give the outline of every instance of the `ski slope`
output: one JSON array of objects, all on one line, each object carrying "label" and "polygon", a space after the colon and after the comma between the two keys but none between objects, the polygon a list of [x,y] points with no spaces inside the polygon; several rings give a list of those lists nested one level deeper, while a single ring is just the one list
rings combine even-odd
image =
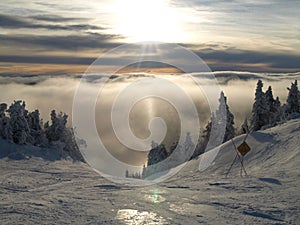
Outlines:
[{"label": "ski slope", "polygon": [[[199,164],[207,154],[189,162],[179,173],[162,183],[153,186],[143,187],[131,187],[115,184],[103,178],[85,164],[74,160],[64,153],[52,149],[42,150],[35,147],[11,145],[0,139],[0,224],[299,224],[300,218],[299,166],[300,158],[300,120],[293,120],[268,130],[251,133],[247,138],[247,142],[252,149],[246,156],[244,162],[248,176],[240,178],[240,166],[237,160],[226,180],[225,175],[235,156],[233,145],[230,141],[222,145],[214,162],[205,171],[199,172]],[[234,139],[235,144],[239,145],[245,136],[239,136]]]}]

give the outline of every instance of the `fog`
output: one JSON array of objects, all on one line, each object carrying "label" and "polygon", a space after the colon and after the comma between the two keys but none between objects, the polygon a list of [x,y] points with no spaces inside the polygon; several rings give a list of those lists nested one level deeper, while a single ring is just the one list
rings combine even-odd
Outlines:
[{"label": "fog", "polygon": [[[56,77],[46,76],[11,77],[3,76],[0,77],[0,102],[4,102],[10,105],[13,100],[24,100],[29,110],[39,109],[42,117],[45,121],[49,120],[50,111],[53,109],[67,113],[69,116],[69,125],[71,127],[73,98],[80,80],[77,75],[54,76]],[[271,85],[272,85],[274,97],[279,96],[281,103],[286,103],[287,89],[292,81],[300,78],[300,74],[268,74],[229,72],[219,72],[215,74],[219,83],[220,89],[224,91],[231,110],[235,117],[235,123],[238,130],[246,117],[250,119],[256,85],[258,79],[262,79],[264,84],[264,91]],[[118,75],[106,83],[102,91],[96,100],[95,115],[96,126],[99,136],[112,155],[119,160],[134,166],[141,166],[146,160],[147,152],[141,152],[130,150],[119,141],[114,132],[111,119],[111,109],[115,99],[120,92],[129,85],[144,77],[145,76]],[[173,142],[177,140],[180,133],[180,121],[179,116],[173,105],[162,99],[154,97],[148,97],[136,103],[130,111],[129,120],[130,127],[134,135],[139,138],[144,139],[150,135],[149,122],[155,117],[161,117],[164,121],[167,128],[167,132],[163,142],[169,148]],[[210,111],[208,103],[204,93],[194,81],[185,75],[163,75],[178,85],[190,96],[196,107],[199,117],[200,126],[204,128],[210,116]],[[91,93],[97,89],[97,83],[101,81],[101,76],[96,79],[92,79],[85,85],[85,98],[88,99]],[[203,83],[209,84],[209,80],[205,76],[197,78]],[[184,111],[184,116],[188,121],[192,116],[188,111]],[[165,91],[172,95],[177,94],[167,89]],[[136,92],[143,92],[143,88],[141,88]]]}]

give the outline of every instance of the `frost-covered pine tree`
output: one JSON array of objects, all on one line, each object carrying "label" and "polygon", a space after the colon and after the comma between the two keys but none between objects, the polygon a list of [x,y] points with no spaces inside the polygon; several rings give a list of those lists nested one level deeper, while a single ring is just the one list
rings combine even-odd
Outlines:
[{"label": "frost-covered pine tree", "polygon": [[182,161],[181,163],[186,161],[190,159],[191,158],[193,154],[192,150],[193,150],[195,146],[193,142],[192,141],[190,134],[190,132],[187,132],[186,136],[185,141],[182,146]]},{"label": "frost-covered pine tree", "polygon": [[227,99],[223,91],[222,91],[220,95],[219,102],[219,106],[217,111],[216,112],[216,118],[219,124],[225,123],[226,127],[224,136],[223,143],[233,138],[235,135],[234,120],[234,116],[231,112],[227,103]]},{"label": "frost-covered pine tree", "polygon": [[0,106],[0,119],[4,118],[6,116],[5,113],[7,109],[7,104],[5,103],[1,103]]},{"label": "frost-covered pine tree", "polygon": [[38,146],[47,146],[48,144],[48,140],[47,140],[43,129],[42,128],[42,120],[40,119],[40,115],[39,110],[35,110],[35,111],[28,113],[27,119],[30,130],[30,133],[33,139],[32,144]]},{"label": "frost-covered pine tree", "polygon": [[274,121],[277,122],[281,122],[279,121],[283,120],[284,114],[283,107],[281,105],[281,101],[280,103],[279,97],[276,97],[275,101],[274,102],[274,107],[276,111],[274,115]]},{"label": "frost-covered pine tree", "polygon": [[241,127],[241,132],[242,134],[246,134],[250,132],[250,131],[248,123],[248,119],[246,117]]},{"label": "frost-covered pine tree", "polygon": [[215,119],[215,116],[213,112],[212,115],[211,120],[208,121],[203,132],[202,139],[203,139],[202,144],[200,148],[200,150],[197,150],[202,153],[206,151],[205,150],[209,141],[212,128],[212,121],[216,120]]},{"label": "frost-covered pine tree", "polygon": [[50,115],[51,117],[51,125],[47,124],[45,125],[46,129],[46,134],[49,141],[58,141],[62,139],[64,135],[66,128],[67,119],[67,115],[61,113],[57,115],[55,110],[52,110]]},{"label": "frost-covered pine tree", "polygon": [[178,149],[182,147],[180,146],[178,141],[175,142],[171,144],[173,145],[170,146],[170,150],[169,155],[170,155],[174,152],[177,147]]},{"label": "frost-covered pine tree", "polygon": [[251,122],[251,126],[254,131],[256,131],[260,129],[264,126],[268,124],[269,122],[268,114],[269,114],[266,101],[265,94],[262,89],[263,85],[263,83],[260,79],[257,84],[255,95],[255,100],[253,105]]},{"label": "frost-covered pine tree", "polygon": [[9,115],[10,119],[9,121],[10,127],[12,134],[12,141],[18,144],[23,144],[30,143],[32,140],[32,136],[31,138],[29,126],[26,117],[28,112],[25,108],[25,102],[19,101],[14,101],[11,105],[7,111]]},{"label": "frost-covered pine tree", "polygon": [[5,121],[3,121],[6,116],[5,113],[7,108],[7,104],[3,103],[1,104],[0,105],[0,138],[1,136],[3,139],[4,134],[3,136],[4,127],[3,122]]},{"label": "frost-covered pine tree", "polygon": [[0,137],[1,137],[9,141],[10,142],[14,141],[12,140],[12,132],[10,124],[9,120],[10,121],[9,117],[6,116],[7,104],[3,103],[1,104],[0,105]]},{"label": "frost-covered pine tree", "polygon": [[275,107],[275,100],[273,96],[272,88],[273,87],[269,86],[265,94],[266,106],[268,113],[268,124],[271,125],[275,125],[276,123],[275,119],[276,117],[277,109]]},{"label": "frost-covered pine tree", "polygon": [[58,148],[64,149],[69,147],[67,142],[70,138],[69,136],[71,135],[66,126],[68,117],[67,115],[62,113],[62,112],[57,115],[55,110],[52,110],[50,115],[51,117],[51,125],[48,123],[45,124],[45,130],[46,136],[49,141],[53,145]]},{"label": "frost-covered pine tree", "polygon": [[153,141],[152,141],[151,145],[151,149],[148,154],[148,166],[155,164],[156,164],[162,161],[168,157],[168,154],[164,145],[162,144],[159,145]]},{"label": "frost-covered pine tree", "polygon": [[147,171],[145,164],[143,166],[141,177],[143,180],[146,176],[147,172],[146,169]]},{"label": "frost-covered pine tree", "polygon": [[291,88],[288,88],[289,92],[288,95],[286,109],[286,113],[289,115],[297,113],[300,113],[300,105],[299,100],[300,102],[300,96],[297,83],[297,80],[295,80],[295,82],[291,84]]}]

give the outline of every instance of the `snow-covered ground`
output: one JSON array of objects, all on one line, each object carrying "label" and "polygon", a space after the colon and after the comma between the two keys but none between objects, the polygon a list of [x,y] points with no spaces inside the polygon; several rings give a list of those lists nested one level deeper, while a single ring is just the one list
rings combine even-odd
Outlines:
[{"label": "snow-covered ground", "polygon": [[[231,142],[223,144],[221,150],[213,164],[206,171],[198,172],[199,163],[201,159],[191,161],[175,176],[164,182],[154,186],[142,187],[128,187],[115,184],[101,177],[85,164],[72,159],[53,150],[45,150],[41,152],[38,148],[10,145],[1,139],[0,144],[0,224],[200,224],[299,224],[300,218],[300,137],[300,120],[294,120],[270,129],[250,134],[247,141],[252,149],[245,157],[245,167],[249,175],[243,178],[239,176],[240,168],[237,162],[226,180],[225,175],[235,156],[234,148]],[[242,141],[244,136],[238,136],[234,141],[238,146]]]}]

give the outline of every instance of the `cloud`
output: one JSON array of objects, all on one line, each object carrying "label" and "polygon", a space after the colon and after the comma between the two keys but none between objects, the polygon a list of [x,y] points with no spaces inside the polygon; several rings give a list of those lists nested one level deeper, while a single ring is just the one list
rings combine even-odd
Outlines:
[{"label": "cloud", "polygon": [[90,65],[95,59],[96,58],[90,57],[70,57],[50,56],[14,56],[4,55],[0,55],[0,61],[3,62],[25,63],[29,63],[48,64],[60,64],[69,65]]},{"label": "cloud", "polygon": [[[3,14],[0,14],[0,27],[4,28],[17,29],[25,28],[36,29],[58,30],[71,31],[76,31],[97,30],[106,30],[102,27],[88,24],[70,24],[66,25],[43,23],[36,23],[41,21],[54,22],[64,22],[77,20],[79,19],[71,18],[66,18],[58,16],[53,15],[43,16],[39,16],[23,17],[14,15],[14,16],[7,15]],[[30,20],[33,19],[35,20]]]},{"label": "cloud", "polygon": [[[300,57],[298,52],[299,42],[297,21],[299,21],[298,5],[299,1],[288,1],[282,2],[274,0],[269,0],[265,2],[249,0],[245,1],[235,0],[228,1],[212,0],[189,0],[185,1],[171,0],[170,7],[182,8],[186,9],[182,22],[185,29],[191,31],[195,38],[204,42],[193,44],[183,43],[182,45],[194,51],[210,66],[213,71],[228,70],[238,70],[261,72],[285,72],[300,71],[299,61]],[[110,1],[92,2],[84,5],[82,1],[68,2],[56,2],[48,3],[38,0],[22,4],[18,1],[0,3],[3,7],[0,17],[0,27],[4,28],[0,35],[1,62],[56,64],[68,64],[73,65],[77,63],[81,65],[89,65],[93,60],[89,55],[94,56],[99,49],[108,50],[118,46],[124,41],[124,36],[116,35],[118,30],[112,12],[108,10]],[[74,51],[79,58],[74,59]],[[170,56],[174,52],[170,51],[169,55],[163,55]],[[67,57],[58,57],[63,54]],[[56,51],[58,58],[54,57]],[[22,51],[18,50],[22,47]]]},{"label": "cloud", "polygon": [[16,45],[25,47],[29,45],[32,47],[42,47],[48,50],[77,50],[84,49],[113,48],[119,45],[120,43],[110,42],[119,36],[108,34],[94,34],[88,33],[90,34],[78,35],[67,35],[63,36],[63,35],[58,36],[44,35],[0,35],[0,42],[12,46]]},{"label": "cloud", "polygon": [[256,51],[252,51],[232,49],[227,49],[222,50],[214,49],[205,49],[193,51],[198,55],[205,61],[209,64],[213,71],[218,70],[235,70],[239,71],[240,70],[258,72],[284,72],[293,71],[295,72],[300,70],[300,66],[299,63],[300,59],[300,55],[294,55],[290,54],[269,52],[270,53]]},{"label": "cloud", "polygon": [[9,84],[14,84],[27,85],[32,86],[37,85],[45,81],[56,77],[61,79],[66,78],[79,79],[83,76],[76,74],[64,74],[56,75],[56,76],[52,74],[53,75],[45,74],[21,74],[23,75],[17,74],[0,74],[0,85]]},{"label": "cloud", "polygon": [[253,73],[249,72],[233,71],[218,71],[213,73],[217,80],[220,85],[225,85],[238,81],[242,82],[253,81],[255,82],[260,79],[265,81],[268,82],[275,82],[290,81],[295,79],[299,79],[300,81],[300,72],[292,73],[258,73],[260,72]]},{"label": "cloud", "polygon": [[69,17],[64,17],[56,15],[49,14],[47,15],[41,15],[29,16],[26,18],[30,18],[38,21],[55,22],[66,22],[75,21],[84,20],[83,18]]},{"label": "cloud", "polygon": [[[232,49],[226,49],[222,50],[209,48],[200,49],[196,46],[192,46],[195,53],[210,67],[212,71],[239,71],[262,72],[295,72],[300,71],[300,55],[291,55],[280,53],[270,53],[251,51],[247,51]],[[96,49],[101,50],[109,50],[121,45],[121,43],[111,41],[115,38],[113,35],[91,34],[86,35],[52,36],[10,36],[0,35],[0,42],[16,46],[25,46],[33,48],[41,48],[48,51],[57,51],[62,50],[71,52],[80,50],[89,52]],[[9,55],[0,55],[0,62],[23,63],[50,64],[81,65],[89,65],[95,61],[96,57],[84,57],[79,54],[75,56],[45,56]],[[121,62],[126,66],[132,59],[137,60],[136,55],[130,55],[130,51],[127,53],[122,51],[118,56],[110,57],[101,56],[101,63],[108,65],[114,65],[115,61]],[[144,62],[139,64],[135,64],[134,67],[146,68],[157,69],[162,69],[161,65],[157,63]],[[162,52],[161,59],[167,58],[171,59],[176,56],[176,50],[171,49],[167,52]],[[173,62],[176,63],[176,60],[185,60],[174,58]],[[147,61],[147,56],[142,60]],[[189,66],[188,61],[186,65]]]}]

